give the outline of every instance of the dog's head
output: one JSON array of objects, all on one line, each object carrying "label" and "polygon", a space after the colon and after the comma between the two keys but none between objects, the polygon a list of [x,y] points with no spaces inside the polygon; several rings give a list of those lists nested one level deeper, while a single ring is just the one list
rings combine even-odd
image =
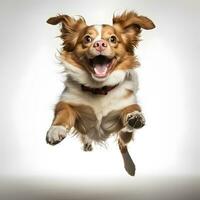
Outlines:
[{"label": "dog's head", "polygon": [[[134,49],[137,45],[139,41],[139,37],[142,29],[153,29],[155,26],[149,18],[142,16],[140,16],[133,12],[125,12],[120,15],[113,17],[113,26],[105,24],[101,25],[94,25],[88,26],[82,16],[77,19],[73,18],[67,15],[61,15],[48,19],[47,23],[54,25],[61,23],[61,37],[63,40],[63,49],[61,53],[61,60],[66,65],[70,65],[71,68],[77,69],[77,72],[82,72],[89,79],[94,81],[103,83],[106,82],[110,83],[120,81],[124,78],[128,70],[136,67],[138,63],[134,55]],[[79,73],[76,73],[77,77],[74,79],[81,81],[82,78]],[[115,79],[115,81],[110,79]]]}]

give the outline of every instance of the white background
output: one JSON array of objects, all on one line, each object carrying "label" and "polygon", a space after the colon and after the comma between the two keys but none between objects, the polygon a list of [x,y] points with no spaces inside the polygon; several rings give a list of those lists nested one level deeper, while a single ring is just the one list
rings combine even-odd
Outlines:
[{"label": "white background", "polygon": [[70,179],[77,179],[86,177],[91,180],[98,181],[103,179],[110,180],[117,177],[126,181],[130,179],[123,169],[123,165],[117,145],[114,139],[109,140],[106,148],[96,146],[91,154],[83,152],[78,139],[69,136],[60,144],[52,147],[46,144],[45,136],[53,117],[53,108],[63,88],[62,82],[64,78],[60,73],[62,69],[56,57],[62,41],[55,37],[59,35],[59,27],[46,24],[47,19],[58,14],[79,15],[84,16],[88,24],[111,23],[113,12],[120,12],[126,9],[133,10],[152,19],[156,25],[156,29],[142,32],[142,40],[136,52],[142,65],[138,70],[140,83],[139,101],[143,108],[147,123],[145,127],[137,132],[135,136],[135,141],[130,143],[129,149],[137,167],[137,177],[149,175],[155,176],[170,175],[174,176],[181,175],[200,175],[200,169],[199,154],[200,150],[199,141],[200,137],[199,120],[200,83],[199,79],[200,25],[199,20],[200,1],[160,1],[156,0],[148,1],[117,1],[111,0],[107,1],[77,0],[50,1],[45,0],[17,1],[8,0],[0,3],[0,77],[1,101],[0,108],[1,112],[0,147],[0,174],[8,177],[35,176],[60,177]]}]

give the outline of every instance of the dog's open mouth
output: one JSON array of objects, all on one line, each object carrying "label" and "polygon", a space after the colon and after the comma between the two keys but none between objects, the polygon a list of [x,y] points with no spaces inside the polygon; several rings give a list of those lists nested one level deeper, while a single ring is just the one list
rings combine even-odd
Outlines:
[{"label": "dog's open mouth", "polygon": [[102,78],[106,77],[109,73],[114,63],[115,58],[113,58],[111,59],[105,56],[101,55],[100,55],[98,56],[97,56],[92,59],[90,59],[90,65],[92,66],[94,75],[98,78]]}]

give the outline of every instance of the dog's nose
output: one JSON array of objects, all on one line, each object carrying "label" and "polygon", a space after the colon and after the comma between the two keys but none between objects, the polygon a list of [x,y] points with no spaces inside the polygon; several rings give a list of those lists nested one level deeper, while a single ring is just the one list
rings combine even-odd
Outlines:
[{"label": "dog's nose", "polygon": [[105,50],[107,46],[107,42],[104,40],[98,40],[100,41],[96,41],[93,46],[96,50],[101,52],[101,51]]}]

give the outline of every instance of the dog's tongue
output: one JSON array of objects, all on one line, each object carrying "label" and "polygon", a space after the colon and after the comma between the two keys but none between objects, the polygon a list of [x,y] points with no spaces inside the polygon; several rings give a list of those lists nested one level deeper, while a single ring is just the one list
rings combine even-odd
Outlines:
[{"label": "dog's tongue", "polygon": [[94,67],[95,75],[99,77],[103,77],[106,76],[107,70],[108,69],[106,64],[95,64]]}]

